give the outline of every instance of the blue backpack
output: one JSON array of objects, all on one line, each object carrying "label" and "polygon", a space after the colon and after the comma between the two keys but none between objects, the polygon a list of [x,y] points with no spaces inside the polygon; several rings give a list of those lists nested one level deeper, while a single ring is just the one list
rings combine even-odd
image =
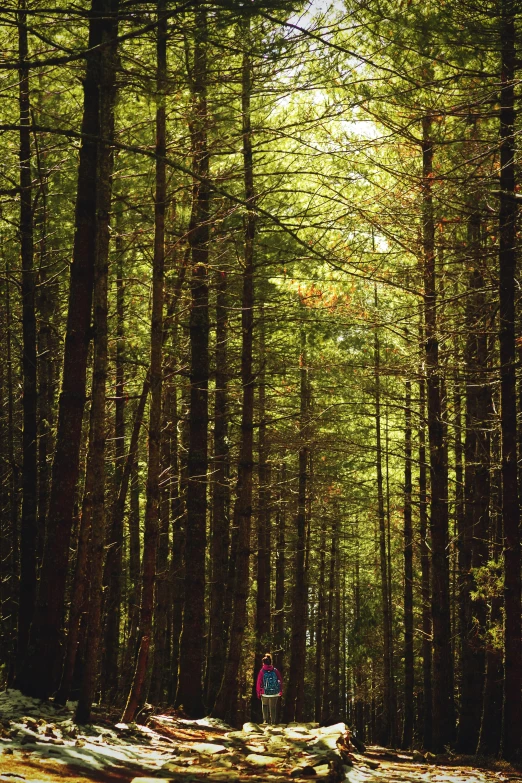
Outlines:
[{"label": "blue backpack", "polygon": [[263,695],[272,696],[279,695],[280,691],[280,684],[276,673],[274,669],[263,672]]}]

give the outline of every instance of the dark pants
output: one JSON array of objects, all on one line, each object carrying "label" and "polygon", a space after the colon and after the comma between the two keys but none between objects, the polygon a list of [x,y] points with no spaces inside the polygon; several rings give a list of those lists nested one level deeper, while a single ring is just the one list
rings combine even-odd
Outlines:
[{"label": "dark pants", "polygon": [[263,722],[270,724],[276,724],[277,720],[277,716],[279,701],[280,696],[267,696],[261,695],[262,704]]}]

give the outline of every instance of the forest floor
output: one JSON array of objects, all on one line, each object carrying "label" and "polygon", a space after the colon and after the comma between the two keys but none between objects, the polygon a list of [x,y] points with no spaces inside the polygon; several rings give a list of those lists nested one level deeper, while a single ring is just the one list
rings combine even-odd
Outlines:
[{"label": "forest floor", "polygon": [[174,714],[150,715],[146,725],[116,723],[106,716],[96,714],[90,726],[77,726],[73,720],[72,704],[61,708],[24,697],[17,690],[0,694],[0,781],[25,781],[49,783],[157,783],[159,779],[176,783],[193,783],[238,781],[242,783],[280,783],[291,780],[316,780],[322,783],[461,783],[503,783],[522,780],[522,774],[507,765],[477,768],[470,759],[432,757],[429,764],[419,753],[410,754],[370,746],[364,755],[356,753],[350,745],[344,724],[321,728],[314,724],[294,724],[266,727],[247,722],[241,731],[236,731],[217,720],[188,721]]}]

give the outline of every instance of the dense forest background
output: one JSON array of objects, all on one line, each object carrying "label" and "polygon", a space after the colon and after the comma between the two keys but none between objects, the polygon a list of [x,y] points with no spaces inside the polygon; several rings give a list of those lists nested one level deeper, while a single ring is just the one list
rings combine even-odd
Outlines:
[{"label": "dense forest background", "polygon": [[522,307],[518,277],[518,183],[520,7],[516,0],[346,0],[332,3],[273,0],[77,0],[18,0],[1,6],[0,364],[0,682],[35,697],[78,700],[77,721],[88,722],[94,702],[120,709],[124,721],[132,721],[146,702],[183,708],[191,718],[211,714],[235,724],[260,714],[252,683],[263,653],[271,650],[286,682],[281,720],[347,720],[362,741],[517,757],[522,730],[520,498]]}]

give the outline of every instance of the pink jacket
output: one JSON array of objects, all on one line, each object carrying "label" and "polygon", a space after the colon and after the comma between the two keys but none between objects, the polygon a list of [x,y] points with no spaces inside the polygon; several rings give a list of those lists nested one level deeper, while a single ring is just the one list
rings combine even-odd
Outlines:
[{"label": "pink jacket", "polygon": [[263,693],[263,675],[265,671],[269,671],[274,670],[278,678],[280,685],[280,691],[279,695],[282,695],[283,684],[282,677],[279,671],[273,666],[269,666],[264,664],[260,670],[258,674],[256,686],[257,696],[259,699]]}]

